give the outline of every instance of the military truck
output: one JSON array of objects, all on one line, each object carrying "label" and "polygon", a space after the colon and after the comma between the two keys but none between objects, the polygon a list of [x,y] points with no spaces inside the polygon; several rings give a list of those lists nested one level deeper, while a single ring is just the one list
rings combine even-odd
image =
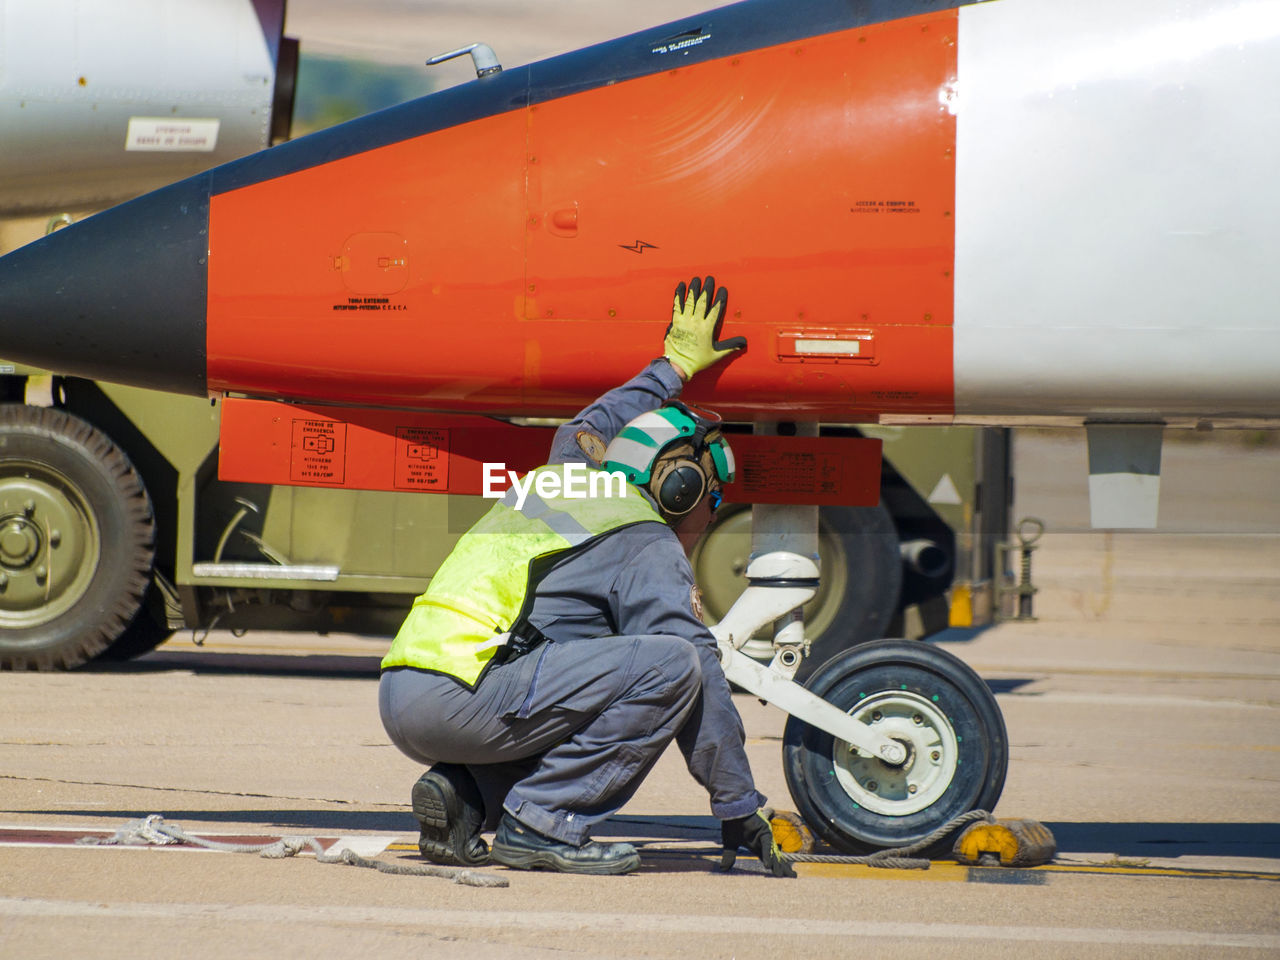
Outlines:
[{"label": "military truck", "polygon": [[[124,659],[147,652],[181,629],[198,638],[215,629],[391,634],[459,536],[489,505],[483,498],[230,483],[217,479],[220,400],[180,396],[63,376],[0,361],[0,669],[68,670],[100,657]],[[920,637],[952,625],[969,626],[990,620],[995,545],[1007,532],[1010,485],[1008,432],[991,428],[833,428],[824,432],[874,435],[885,441],[880,506],[821,508],[822,589],[805,613],[814,647],[805,665],[811,669],[846,646],[889,635]],[[750,509],[727,503],[692,556],[709,618],[723,615],[742,588],[750,547]],[[747,650],[765,659],[773,648],[763,637]]]}]

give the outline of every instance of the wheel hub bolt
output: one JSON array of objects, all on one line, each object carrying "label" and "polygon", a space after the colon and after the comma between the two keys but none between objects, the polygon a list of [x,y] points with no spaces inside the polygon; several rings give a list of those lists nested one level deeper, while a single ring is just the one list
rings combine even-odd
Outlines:
[{"label": "wheel hub bolt", "polygon": [[35,502],[29,499],[23,503],[23,512],[28,518],[34,515],[36,507]]},{"label": "wheel hub bolt", "polygon": [[59,530],[55,529],[50,531],[49,536],[49,543],[52,548],[58,548],[61,543],[61,534]]},{"label": "wheel hub bolt", "polygon": [[41,564],[35,571],[35,576],[37,583],[44,584],[48,577],[48,568]]},{"label": "wheel hub bolt", "polygon": [[873,722],[880,722],[883,718],[883,714],[879,711],[873,711],[872,718]]},{"label": "wheel hub bolt", "polygon": [[918,713],[913,715],[913,722],[917,725],[921,725],[923,722],[923,717]]},{"label": "wheel hub bolt", "polygon": [[42,549],[38,529],[23,517],[17,516],[10,516],[0,529],[0,563],[11,569],[21,569],[35,561]]},{"label": "wheel hub bolt", "polygon": [[7,587],[9,579],[8,575],[0,571],[0,592],[4,592]]},{"label": "wheel hub bolt", "polygon": [[940,760],[940,752],[936,750],[931,752],[931,758],[934,762]]},{"label": "wheel hub bolt", "polygon": [[918,788],[916,784],[908,784],[908,792],[911,794],[915,794]]},{"label": "wheel hub bolt", "polygon": [[865,785],[868,790],[873,791],[878,790],[878,782],[873,780],[868,780]]}]

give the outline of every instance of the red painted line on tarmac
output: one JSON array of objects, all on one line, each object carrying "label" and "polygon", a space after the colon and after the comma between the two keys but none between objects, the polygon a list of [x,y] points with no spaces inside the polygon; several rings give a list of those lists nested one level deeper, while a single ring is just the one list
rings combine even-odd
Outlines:
[{"label": "red painted line on tarmac", "polygon": [[[120,847],[195,850],[211,852],[223,852],[185,843],[158,844],[107,844],[102,842],[114,836],[116,830],[111,828],[91,827],[28,827],[0,826],[0,846],[67,847],[81,846],[85,848],[106,847],[111,848]],[[295,834],[250,835],[211,833],[192,833],[188,831],[189,835],[196,838],[224,843],[263,845],[274,843],[286,836]],[[341,838],[335,837],[315,837],[326,851]],[[80,844],[81,838],[92,838],[100,842]]]}]

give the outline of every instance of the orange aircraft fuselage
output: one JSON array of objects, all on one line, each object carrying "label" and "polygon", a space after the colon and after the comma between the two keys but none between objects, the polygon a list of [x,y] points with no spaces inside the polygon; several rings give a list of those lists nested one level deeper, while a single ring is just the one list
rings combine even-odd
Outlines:
[{"label": "orange aircraft fuselage", "polygon": [[889,411],[948,414],[953,406],[952,323],[954,241],[955,119],[942,95],[955,78],[957,13],[948,10],[765,47],[543,100],[214,195],[210,203],[207,330],[209,390],[356,404],[543,415],[565,414],[629,376],[659,350],[675,282],[707,273],[731,291],[723,336],[746,335],[747,353],[694,384],[688,392],[735,418],[872,420]]}]

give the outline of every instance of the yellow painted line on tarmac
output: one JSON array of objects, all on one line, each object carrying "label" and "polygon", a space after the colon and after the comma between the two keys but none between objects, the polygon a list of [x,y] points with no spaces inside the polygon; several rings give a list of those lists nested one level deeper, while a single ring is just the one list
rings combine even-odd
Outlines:
[{"label": "yellow painted line on tarmac", "polygon": [[871,867],[861,864],[794,863],[798,877],[846,878],[851,879],[886,879],[909,880],[921,882],[969,882],[969,868],[957,863],[935,862],[926,870],[915,870]]}]

